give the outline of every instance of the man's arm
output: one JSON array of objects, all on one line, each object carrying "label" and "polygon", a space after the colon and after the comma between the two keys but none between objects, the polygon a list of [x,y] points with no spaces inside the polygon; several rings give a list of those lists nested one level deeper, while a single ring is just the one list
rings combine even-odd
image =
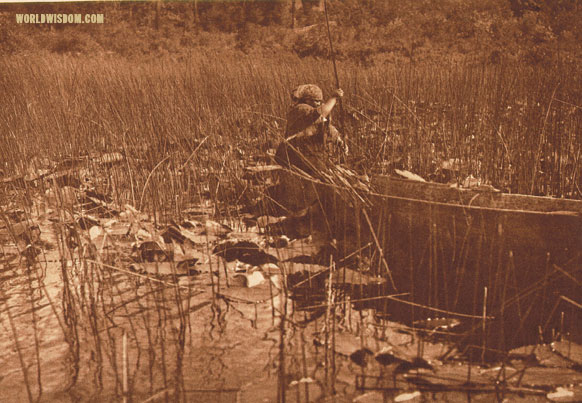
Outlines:
[{"label": "man's arm", "polygon": [[323,118],[327,118],[328,117],[335,106],[339,98],[343,97],[343,90],[339,89],[337,89],[332,95],[325,103],[318,107],[320,114]]}]

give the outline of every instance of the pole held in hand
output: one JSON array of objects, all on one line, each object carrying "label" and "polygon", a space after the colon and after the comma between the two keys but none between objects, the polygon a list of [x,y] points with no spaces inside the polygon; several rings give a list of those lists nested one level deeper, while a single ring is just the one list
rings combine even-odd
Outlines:
[{"label": "pole held in hand", "polygon": [[[324,0],[324,11],[326,22],[327,31],[330,49],[330,53],[333,65],[336,87],[340,89],[340,85],[335,56],[331,34],[329,23],[328,11],[327,4],[327,0]],[[342,129],[344,129],[343,120],[343,115],[344,115],[342,99],[340,97],[338,100],[340,108],[340,124]]]}]

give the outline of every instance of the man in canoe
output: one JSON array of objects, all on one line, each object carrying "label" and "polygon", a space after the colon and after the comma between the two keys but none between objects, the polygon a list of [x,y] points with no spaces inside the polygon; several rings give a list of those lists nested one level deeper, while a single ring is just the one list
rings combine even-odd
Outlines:
[{"label": "man in canoe", "polygon": [[279,144],[274,160],[286,170],[280,174],[278,190],[274,198],[291,215],[304,215],[309,207],[314,205],[318,199],[315,183],[321,179],[321,174],[329,170],[334,164],[331,158],[334,150],[339,150],[344,156],[348,152],[347,148],[338,131],[330,122],[330,115],[338,100],[344,95],[342,89],[337,89],[327,101],[323,102],[323,92],[318,86],[311,84],[306,84],[296,87],[291,94],[293,104],[288,112],[285,139]]},{"label": "man in canoe", "polygon": [[269,193],[270,198],[288,218],[282,226],[286,234],[294,237],[313,236],[315,242],[332,245],[338,217],[343,219],[344,215],[334,214],[334,206],[339,205],[336,196],[349,199],[342,187],[349,186],[350,178],[345,178],[350,171],[336,164],[337,157],[346,155],[348,150],[338,131],[330,122],[330,114],[343,94],[341,89],[335,90],[330,98],[324,102],[322,90],[318,86],[311,84],[304,84],[294,89],[291,94],[293,104],[288,112],[285,139],[280,143],[275,156],[276,163],[285,168],[279,173],[278,184]]},{"label": "man in canoe", "polygon": [[296,167],[308,174],[313,174],[317,168],[323,168],[322,164],[328,158],[329,148],[331,146],[346,154],[348,150],[338,131],[330,122],[329,117],[338,99],[342,97],[344,92],[338,88],[327,101],[323,103],[323,92],[319,87],[313,84],[305,84],[299,86],[292,91],[291,96],[293,103],[287,114],[287,121],[285,139],[278,148],[275,159],[281,165],[286,168]]}]

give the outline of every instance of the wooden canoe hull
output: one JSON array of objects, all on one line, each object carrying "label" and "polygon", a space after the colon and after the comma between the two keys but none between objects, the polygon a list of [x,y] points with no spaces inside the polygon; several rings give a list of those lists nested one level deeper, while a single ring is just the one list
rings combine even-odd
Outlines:
[{"label": "wooden canoe hull", "polygon": [[[343,253],[349,254],[367,244],[375,246],[367,249],[373,268],[381,275],[393,277],[396,288],[382,291],[408,293],[406,300],[415,304],[393,303],[390,312],[392,318],[409,323],[428,317],[448,316],[443,312],[451,312],[478,317],[483,315],[486,292],[486,315],[495,319],[487,326],[490,342],[498,346],[516,345],[538,341],[538,330],[547,337],[561,322],[561,312],[566,312],[566,324],[573,323],[580,310],[575,312],[568,300],[582,304],[582,202],[452,188],[445,185],[381,177],[373,180],[374,192],[369,195],[370,207],[339,202],[337,196],[327,203],[328,219],[334,220],[334,237],[344,240]],[[382,262],[376,245],[380,245],[388,268]],[[362,209],[366,210],[372,229],[365,218]],[[468,325],[481,323],[470,318]]]}]

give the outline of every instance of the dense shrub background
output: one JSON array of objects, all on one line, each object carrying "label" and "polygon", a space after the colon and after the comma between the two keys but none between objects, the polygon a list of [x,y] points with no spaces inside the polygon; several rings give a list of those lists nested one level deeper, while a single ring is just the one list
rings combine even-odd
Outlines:
[{"label": "dense shrub background", "polygon": [[[329,57],[329,49],[320,1],[295,0],[295,12],[292,11],[292,0],[255,1],[140,2],[73,4],[0,4],[0,54],[39,52],[82,54],[93,53],[118,54],[129,57],[154,56],[161,54],[184,55],[196,48],[231,49],[250,54],[257,53],[288,52],[303,57]],[[581,55],[582,25],[582,7],[572,0],[340,0],[328,0],[331,29],[338,58],[369,64],[381,61],[402,61],[419,62],[447,58],[453,61],[464,59],[497,63],[504,58],[536,64],[549,64],[578,59]],[[105,25],[62,25],[16,24],[15,13],[105,13]]]}]

